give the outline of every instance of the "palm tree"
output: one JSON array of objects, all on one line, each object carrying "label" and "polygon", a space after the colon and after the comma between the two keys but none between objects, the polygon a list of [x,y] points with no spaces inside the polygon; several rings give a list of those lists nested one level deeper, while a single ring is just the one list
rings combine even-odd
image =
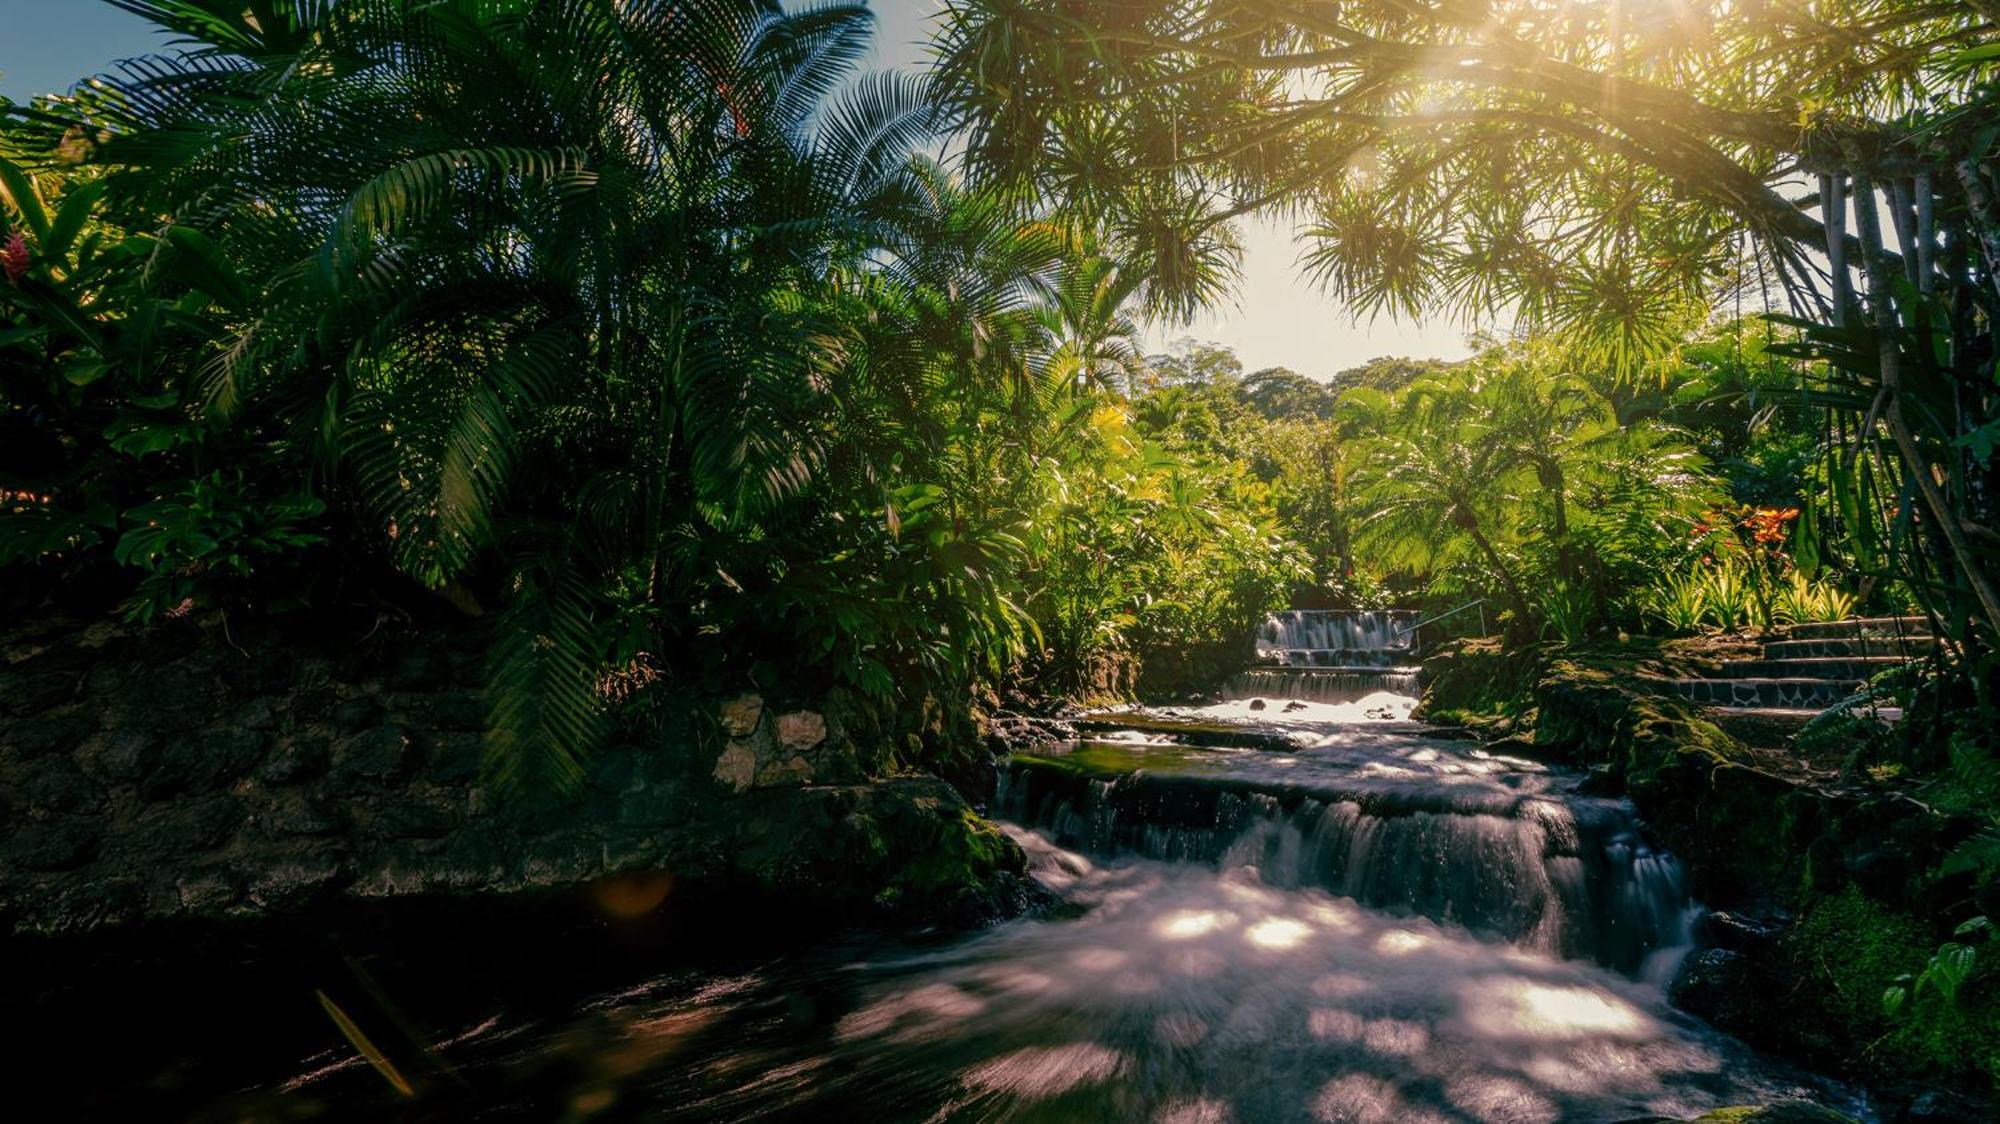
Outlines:
[{"label": "palm tree", "polygon": [[1501,586],[1518,622],[1526,623],[1534,615],[1513,561],[1503,549],[1514,530],[1508,512],[1520,505],[1523,461],[1516,446],[1497,439],[1496,428],[1480,400],[1480,375],[1473,367],[1451,368],[1417,381],[1396,398],[1365,388],[1348,391],[1341,401],[1344,428],[1362,442],[1352,482],[1354,504],[1362,513],[1356,533],[1386,563],[1436,571],[1461,561],[1483,566]]},{"label": "palm tree", "polygon": [[685,610],[737,582],[718,561],[800,504],[829,465],[866,454],[868,412],[838,408],[857,384],[842,372],[845,300],[912,191],[912,147],[929,137],[933,114],[912,83],[881,76],[836,93],[864,51],[872,17],[857,3],[790,13],[762,0],[635,4],[606,0],[524,0],[444,4],[389,0],[247,7],[218,0],[134,0],[126,5],[193,45],[180,57],[140,59],[77,104],[118,210],[135,221],[164,214],[169,245],[197,245],[249,295],[228,322],[197,387],[210,420],[283,426],[314,452],[327,488],[363,517],[365,539],[426,585],[469,582],[504,611],[491,677],[493,760],[573,779],[601,724],[600,677],[634,652],[620,639],[637,620],[669,632],[697,625]]},{"label": "palm tree", "polygon": [[1119,389],[1136,396],[1145,365],[1140,325],[1127,313],[1145,284],[1145,274],[1099,252],[1095,239],[1081,233],[1071,235],[1071,244],[1036,315],[1047,335],[1049,378],[1082,389]]}]

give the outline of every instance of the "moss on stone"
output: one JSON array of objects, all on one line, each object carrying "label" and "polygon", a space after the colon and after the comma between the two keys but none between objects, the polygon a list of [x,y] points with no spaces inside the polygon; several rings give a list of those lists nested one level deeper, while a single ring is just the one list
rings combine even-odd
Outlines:
[{"label": "moss on stone", "polygon": [[1818,1106],[1800,1102],[1765,1106],[1737,1106],[1713,1110],[1695,1119],[1691,1124],[1855,1124],[1851,1117]]},{"label": "moss on stone", "polygon": [[1799,1048],[1824,1057],[1859,1057],[1872,1074],[1985,1085],[2000,1083],[2000,982],[1990,962],[1949,1002],[1928,990],[1915,997],[1904,1013],[1893,1019],[1882,1010],[1882,994],[1901,977],[1921,972],[1938,945],[1930,927],[1914,916],[1871,899],[1852,885],[1813,900],[1780,944],[1781,965],[1794,982],[1787,1022]]},{"label": "moss on stone", "polygon": [[1068,753],[1040,755],[1016,753],[1014,760],[1037,768],[1052,769],[1079,776],[1108,778],[1122,776],[1141,770],[1157,773],[1193,773],[1218,771],[1219,767],[1211,754],[1205,759],[1195,747],[1085,741]]},{"label": "moss on stone", "polygon": [[1525,650],[1508,650],[1497,639],[1476,638],[1449,643],[1426,658],[1423,665],[1424,694],[1411,717],[1438,724],[1462,726],[1479,732],[1508,733],[1532,706],[1532,690],[1543,669],[1549,648],[1539,646]]}]

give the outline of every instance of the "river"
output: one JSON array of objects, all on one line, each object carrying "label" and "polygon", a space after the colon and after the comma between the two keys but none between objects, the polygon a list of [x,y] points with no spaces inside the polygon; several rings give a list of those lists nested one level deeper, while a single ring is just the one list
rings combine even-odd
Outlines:
[{"label": "river", "polygon": [[[1662,984],[1689,943],[1690,903],[1672,857],[1652,848],[1624,803],[1577,793],[1577,777],[1432,736],[1407,721],[1409,697],[1378,694],[1340,704],[1243,700],[1149,717],[1248,726],[1289,739],[1291,750],[1188,747],[1157,731],[1114,734],[1057,758],[1018,760],[1008,768],[994,807],[1056,902],[1049,910],[969,935],[844,939],[717,969],[686,968],[596,994],[560,1015],[467,1025],[439,1053],[477,1097],[477,1119],[907,1121],[1617,1121],[1692,1117],[1717,1106],[1805,1099],[1867,1117],[1848,1090],[1766,1060],[1665,1003]],[[399,1108],[353,1051],[331,1051],[255,1097],[259,1103],[380,1104],[385,1117],[462,1119],[469,1106]]]}]

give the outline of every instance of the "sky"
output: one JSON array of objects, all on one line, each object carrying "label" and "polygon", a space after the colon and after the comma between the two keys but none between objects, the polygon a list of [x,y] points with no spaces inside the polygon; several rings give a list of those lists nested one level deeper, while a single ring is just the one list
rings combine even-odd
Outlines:
[{"label": "sky", "polygon": [[[1442,322],[1359,321],[1304,279],[1295,268],[1298,251],[1288,225],[1251,221],[1238,228],[1245,248],[1241,282],[1234,299],[1186,324],[1149,324],[1148,346],[1159,351],[1183,336],[1230,346],[1249,370],[1281,365],[1323,379],[1382,355],[1453,358],[1469,354],[1462,327]],[[163,43],[146,22],[101,0],[0,0],[0,95],[22,102],[34,94],[63,90],[84,76],[107,69],[117,60],[162,49]],[[932,18],[941,0],[869,0],[881,20],[872,67],[922,66]]]}]

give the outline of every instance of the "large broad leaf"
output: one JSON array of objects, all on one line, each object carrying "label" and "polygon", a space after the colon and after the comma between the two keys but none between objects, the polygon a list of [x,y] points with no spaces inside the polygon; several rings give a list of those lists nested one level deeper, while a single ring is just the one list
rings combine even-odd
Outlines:
[{"label": "large broad leaf", "polygon": [[69,248],[91,214],[103,190],[103,183],[90,183],[70,191],[63,201],[42,240],[42,251],[46,258],[66,261]]},{"label": "large broad leaf", "polygon": [[47,245],[50,221],[44,204],[32,180],[23,169],[10,161],[0,157],[0,197],[35,236],[37,241]]},{"label": "large broad leaf", "polygon": [[206,234],[192,227],[176,225],[167,229],[164,236],[174,251],[167,258],[168,268],[184,282],[205,293],[219,305],[231,311],[241,311],[249,305],[251,296],[249,288],[234,269],[219,244]]}]

